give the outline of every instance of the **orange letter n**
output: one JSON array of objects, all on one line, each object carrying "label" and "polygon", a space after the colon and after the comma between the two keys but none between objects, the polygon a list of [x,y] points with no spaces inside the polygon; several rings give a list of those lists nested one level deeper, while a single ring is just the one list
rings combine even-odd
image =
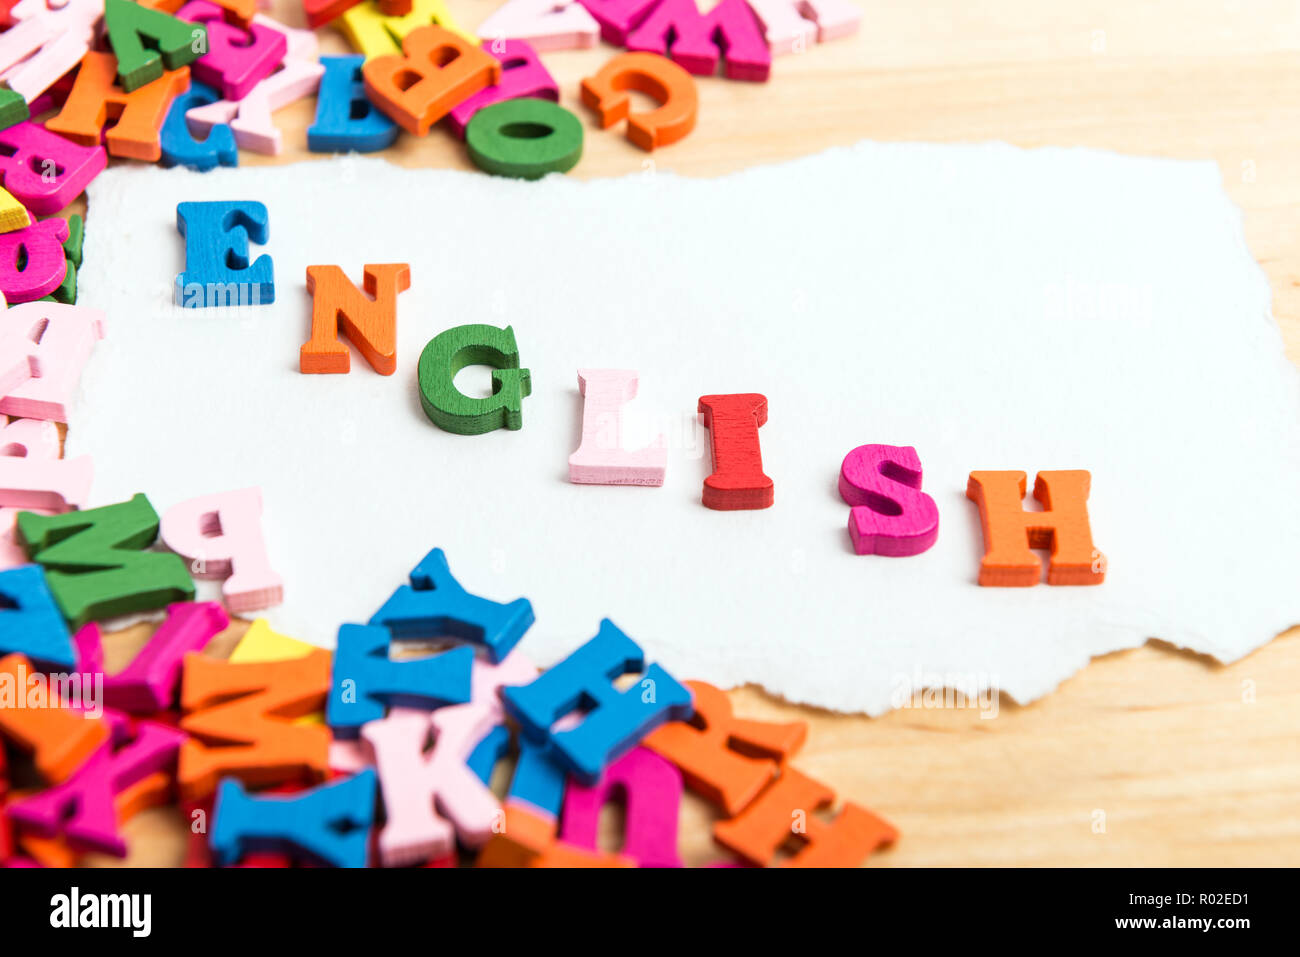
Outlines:
[{"label": "orange letter n", "polygon": [[1051,549],[1047,580],[1052,585],[1099,585],[1105,577],[1105,558],[1093,545],[1086,503],[1090,487],[1090,472],[1083,470],[1039,471],[1034,488],[1034,498],[1043,504],[1044,511],[1028,511],[1022,507],[1027,477],[1023,471],[971,471],[966,496],[979,506],[985,548],[978,579],[981,586],[1033,586],[1041,580],[1041,561],[1030,549]]},{"label": "orange letter n", "polygon": [[340,266],[307,266],[307,289],[313,296],[311,339],[300,348],[300,369],[301,373],[347,373],[350,369],[349,350],[338,338],[340,329],[362,354],[375,371],[383,375],[392,375],[396,369],[396,301],[398,293],[410,288],[409,264],[379,264],[364,266],[364,294],[350,282]]}]

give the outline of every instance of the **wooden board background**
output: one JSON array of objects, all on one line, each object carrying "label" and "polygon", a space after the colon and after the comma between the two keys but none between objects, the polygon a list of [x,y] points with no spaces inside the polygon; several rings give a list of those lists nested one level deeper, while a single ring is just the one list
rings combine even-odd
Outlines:
[{"label": "wooden board background", "polygon": [[[1229,194],[1243,210],[1247,241],[1272,282],[1275,312],[1293,362],[1300,359],[1300,8],[1291,0],[1081,0],[1066,5],[1025,0],[859,0],[865,13],[859,35],[777,60],[768,85],[701,80],[699,126],[685,141],[653,154],[641,153],[615,132],[599,132],[578,100],[578,82],[615,52],[609,47],[545,55],[566,104],[587,123],[586,155],[572,175],[588,178],[664,171],[704,178],[863,140],[954,142],[1002,140],[1021,146],[1087,146],[1132,154],[1215,160]],[[875,720],[787,706],[751,688],[732,692],[738,712],[750,717],[809,721],[809,742],[794,764],[897,824],[903,840],[871,862],[880,865],[1194,865],[1300,864],[1300,630],[1294,629],[1256,653],[1229,667],[1160,643],[1098,659],[1054,694],[1024,708],[1004,698],[994,720],[970,710],[902,710]],[[137,864],[178,863],[185,835],[174,813],[156,809],[128,825]],[[404,166],[469,168],[462,145],[440,128],[421,141],[406,136],[387,155]],[[276,114],[289,148],[275,159],[241,152],[244,165],[313,159],[304,146],[315,103],[310,98]],[[692,863],[723,856],[709,839],[710,810],[689,796],[681,836],[683,856]],[[497,0],[449,0],[462,25],[473,28],[499,5]],[[139,627],[109,639],[109,667],[122,665],[146,635]],[[304,25],[297,0],[273,0],[272,13],[294,26]],[[320,31],[323,53],[348,52],[342,37],[327,27]],[[242,626],[236,626],[212,651],[227,652]],[[110,229],[89,211],[88,229]]]}]

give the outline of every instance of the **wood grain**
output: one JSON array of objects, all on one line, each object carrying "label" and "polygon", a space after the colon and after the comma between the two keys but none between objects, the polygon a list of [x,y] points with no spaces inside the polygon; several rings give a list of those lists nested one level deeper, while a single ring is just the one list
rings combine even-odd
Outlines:
[{"label": "wood grain", "polygon": [[[1082,0],[1068,5],[1019,0],[870,0],[859,36],[775,60],[770,84],[701,80],[699,126],[686,140],[655,154],[642,153],[615,131],[601,132],[579,102],[578,83],[615,52],[610,46],[544,56],[561,87],[562,101],[585,122],[586,155],[571,175],[587,178],[637,173],[708,177],[864,140],[960,142],[1002,140],[1024,147],[1079,146],[1218,163],[1228,193],[1243,211],[1247,242],[1271,280],[1276,314],[1292,361],[1300,361],[1300,59],[1300,21],[1290,0]],[[875,720],[788,707],[750,688],[732,692],[741,715],[810,721],[809,740],[795,765],[891,820],[904,834],[899,845],[872,863],[903,865],[1231,865],[1300,863],[1300,630],[1295,629],[1229,667],[1158,643],[1095,660],[1055,693],[1025,708],[1003,698],[993,719],[972,710],[905,709]],[[181,859],[184,831],[174,812],[151,811],[129,825],[134,863],[171,864]],[[424,140],[404,136],[387,156],[405,166],[470,169],[463,145],[439,128]],[[274,159],[241,152],[244,165],[319,158],[305,152],[305,130],[315,110],[310,98],[276,113],[288,150]],[[691,798],[684,811],[681,847],[688,864],[723,856],[707,835],[712,812]],[[147,633],[140,627],[107,639],[110,668],[122,666]],[[471,29],[499,5],[491,0],[448,0],[454,13]],[[296,27],[306,23],[296,0],[274,0],[272,13]],[[348,52],[339,34],[321,29],[323,53]],[[227,652],[242,624],[236,624],[213,648]]]}]

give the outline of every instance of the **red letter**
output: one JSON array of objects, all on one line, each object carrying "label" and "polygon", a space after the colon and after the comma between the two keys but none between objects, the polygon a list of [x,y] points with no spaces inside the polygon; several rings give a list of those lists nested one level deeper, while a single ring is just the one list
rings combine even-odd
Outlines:
[{"label": "red letter", "polygon": [[770,507],[774,500],[773,481],[763,473],[758,430],[767,420],[767,399],[760,394],[703,395],[699,400],[698,411],[704,415],[704,425],[711,433],[713,472],[704,482],[702,500],[706,507],[721,510],[759,509]]}]

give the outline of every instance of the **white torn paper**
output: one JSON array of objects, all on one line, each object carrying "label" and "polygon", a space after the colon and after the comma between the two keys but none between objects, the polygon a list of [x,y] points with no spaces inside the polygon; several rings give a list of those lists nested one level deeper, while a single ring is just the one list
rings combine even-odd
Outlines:
[{"label": "white torn paper", "polygon": [[[453,171],[405,170],[368,158],[211,172],[116,167],[92,183],[80,301],[106,311],[108,334],[88,364],[67,453],[95,455],[94,505],[146,492],[159,510],[202,493],[261,485],[271,560],[285,578],[285,604],[268,615],[281,631],[329,647],[341,622],[364,622],[431,547],[441,546],[467,589],[500,600],[529,597],[538,620],[521,647],[547,665],[585,641],[607,615],[675,675],[729,685],[754,682],[793,701],[876,715],[898,704],[915,683],[982,684],[1032,701],[1099,655],[1157,638],[1232,661],[1300,620],[1300,383],[1270,315],[1270,294],[1213,164],[1130,158],[1075,149],[865,144],[709,181],[654,174],[585,183],[556,177],[530,184]],[[976,508],[963,495],[970,470],[1091,469],[1093,538],[1110,562],[1101,587],[982,588],[975,584],[982,547]],[[439,331],[462,323],[512,324],[532,383],[522,430],[467,437],[440,432],[421,411],[415,374],[420,349]],[[185,311],[171,305],[172,282],[185,263],[174,216],[178,201],[256,199],[268,205],[275,276],[273,306]],[[337,263],[359,284],[364,263],[410,262],[412,285],[399,299],[398,373],[382,378],[354,350],[350,375],[299,375],[297,355],[311,324],[305,266]],[[941,519],[938,544],[917,558],[854,555],[835,481],[845,453],[866,442],[916,446]],[[581,435],[577,368],[636,368],[642,380],[631,433],[665,432],[670,454],[663,488],[581,486],[567,482],[567,460]],[[700,394],[761,391],[770,402],[761,448],[777,504],[767,511],[716,513],[699,504],[709,445],[694,412]],[[457,379],[464,390],[486,395],[488,372],[470,368]]]}]

